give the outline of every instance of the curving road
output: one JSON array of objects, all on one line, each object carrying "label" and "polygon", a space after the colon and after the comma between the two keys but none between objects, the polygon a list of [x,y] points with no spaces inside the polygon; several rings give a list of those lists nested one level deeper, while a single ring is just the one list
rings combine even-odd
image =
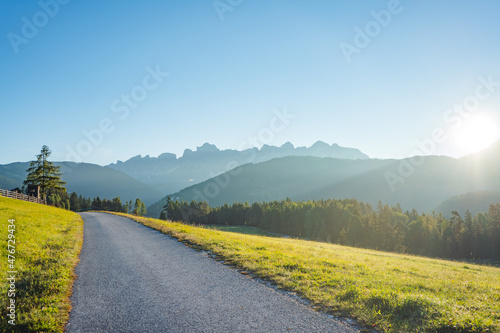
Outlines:
[{"label": "curving road", "polygon": [[76,272],[78,277],[74,285],[72,300],[72,309],[66,330],[71,333],[82,332],[354,332],[356,331],[322,314],[305,307],[294,300],[188,247],[168,236],[126,218],[104,213],[81,213],[84,220],[84,242]]}]

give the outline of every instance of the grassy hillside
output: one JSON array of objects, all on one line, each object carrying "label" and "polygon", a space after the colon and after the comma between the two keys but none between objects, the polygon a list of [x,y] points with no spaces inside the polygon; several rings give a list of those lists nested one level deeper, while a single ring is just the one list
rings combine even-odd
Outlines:
[{"label": "grassy hillside", "polygon": [[136,221],[171,235],[192,246],[211,251],[226,262],[275,284],[279,287],[296,293],[311,301],[312,305],[332,314],[353,317],[365,325],[386,332],[494,332],[500,330],[500,268],[491,267],[353,248],[329,244],[291,239],[264,237],[212,230],[159,220],[133,217]]},{"label": "grassy hillside", "polygon": [[205,225],[204,227],[208,229],[211,229],[223,231],[232,232],[251,235],[264,236],[274,237],[279,236],[278,234],[266,231],[258,228],[245,226],[238,226],[216,225]]},{"label": "grassy hillside", "polygon": [[[70,309],[69,297],[73,280],[73,269],[77,262],[83,239],[83,221],[78,214],[57,208],[0,197],[0,265],[2,276],[0,283],[1,292],[0,297],[0,332],[62,332]],[[15,297],[9,297],[8,292],[10,283],[5,279],[10,276],[7,272],[12,270],[17,271],[15,281],[16,293]],[[16,327],[8,324],[9,319],[7,309],[11,299],[16,299],[15,319]],[[8,243],[9,237],[16,242],[9,242],[12,254],[8,252]],[[13,262],[8,262],[9,253],[15,257]],[[11,219],[16,220],[10,224]]]}]

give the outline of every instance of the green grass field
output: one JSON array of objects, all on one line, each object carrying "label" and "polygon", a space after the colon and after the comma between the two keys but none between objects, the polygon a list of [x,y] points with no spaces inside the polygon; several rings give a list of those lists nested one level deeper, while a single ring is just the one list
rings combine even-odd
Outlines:
[{"label": "green grass field", "polygon": [[138,222],[173,236],[194,247],[209,250],[228,263],[275,284],[280,288],[295,292],[310,301],[314,307],[331,314],[354,318],[367,327],[372,327],[384,332],[496,332],[500,330],[500,268],[368,250],[316,242],[292,239],[265,237],[213,230],[153,219],[131,217]]},{"label": "green grass field", "polygon": [[260,229],[254,227],[242,226],[237,226],[215,225],[205,225],[204,228],[217,230],[231,232],[244,234],[251,235],[263,236],[276,237],[276,234]]},{"label": "green grass field", "polygon": [[[68,317],[70,306],[69,298],[74,277],[73,273],[83,241],[83,221],[78,214],[53,207],[0,197],[0,267],[2,272],[0,302],[2,306],[0,313],[0,332],[62,332]],[[9,297],[8,271],[17,271],[15,282],[16,292],[14,297]],[[15,326],[10,325],[7,308],[11,298],[15,300],[16,309]],[[8,228],[10,219],[14,219],[15,231],[10,234]],[[14,257],[14,262],[8,262],[9,251],[15,250]],[[15,245],[10,241],[10,250],[8,246],[9,233],[11,240],[15,240]],[[14,268],[9,267],[13,263]]]}]

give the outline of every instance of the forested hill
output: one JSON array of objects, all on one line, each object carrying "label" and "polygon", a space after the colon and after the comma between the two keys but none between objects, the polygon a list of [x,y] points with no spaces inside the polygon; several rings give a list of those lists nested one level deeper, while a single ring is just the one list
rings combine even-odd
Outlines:
[{"label": "forested hill", "polygon": [[[238,202],[259,202],[285,199],[300,200],[308,200],[353,198],[375,205],[380,201],[393,205],[399,203],[405,210],[431,211],[439,204],[451,197],[477,191],[500,191],[500,174],[497,169],[500,164],[500,145],[498,144],[478,154],[459,159],[441,156],[430,156],[418,159],[388,160],[341,160],[329,158],[297,157],[289,157],[273,160],[258,164],[248,164],[199,184],[187,188],[171,195],[175,199],[186,200],[207,201],[210,206],[216,206]],[[166,198],[148,208],[148,213],[157,218],[166,200]]]},{"label": "forested hill", "polygon": [[[162,194],[154,189],[119,171],[109,168],[87,163],[61,162],[55,162],[54,165],[61,167],[62,176],[62,180],[66,182],[65,186],[68,192],[76,192],[80,195],[91,198],[99,196],[101,198],[109,198],[120,197],[122,201],[134,200],[138,198],[148,204],[154,203],[162,197]],[[26,170],[29,166],[29,162],[18,162],[0,166],[0,188],[8,189],[12,189],[16,187],[21,187],[26,176]]]},{"label": "forested hill", "polygon": [[443,213],[448,218],[452,216],[451,211],[457,211],[461,216],[465,216],[467,211],[473,215],[475,215],[480,212],[484,212],[488,210],[490,205],[496,203],[500,203],[500,191],[479,191],[477,192],[471,192],[450,198],[444,201],[434,208],[434,211]]}]

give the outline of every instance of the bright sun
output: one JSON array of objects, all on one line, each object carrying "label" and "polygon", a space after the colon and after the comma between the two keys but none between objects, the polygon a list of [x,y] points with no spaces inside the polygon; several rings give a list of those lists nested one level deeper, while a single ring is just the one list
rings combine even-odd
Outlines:
[{"label": "bright sun", "polygon": [[454,131],[454,139],[459,148],[466,154],[477,152],[486,148],[495,141],[499,139],[499,129],[493,120],[486,116],[475,114],[463,120],[462,124]]}]

